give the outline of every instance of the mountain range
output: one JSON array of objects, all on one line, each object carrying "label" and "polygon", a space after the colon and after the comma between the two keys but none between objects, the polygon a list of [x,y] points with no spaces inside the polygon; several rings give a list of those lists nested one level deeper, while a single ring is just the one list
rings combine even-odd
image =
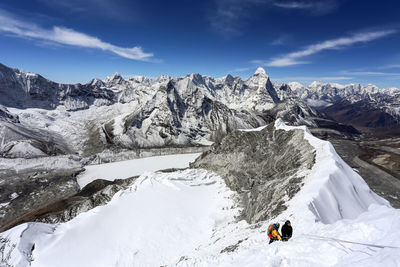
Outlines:
[{"label": "mountain range", "polygon": [[359,84],[339,85],[341,84],[314,82],[307,87],[295,82],[284,84],[273,84],[263,68],[258,68],[253,75],[246,80],[228,75],[220,78],[191,74],[181,77],[162,76],[154,79],[138,76],[124,79],[118,72],[102,80],[94,79],[86,84],[62,84],[51,81],[37,74],[17,69],[13,69],[0,64],[0,132],[2,136],[0,152],[3,157],[34,157],[46,155],[77,153],[86,157],[109,150],[167,147],[179,147],[208,145],[219,140],[229,132],[238,129],[246,129],[259,127],[279,118],[292,125],[306,125],[312,128],[329,128],[349,134],[369,133],[381,129],[387,135],[399,133],[400,103],[400,90],[395,88],[381,89],[373,85],[363,86]]}]

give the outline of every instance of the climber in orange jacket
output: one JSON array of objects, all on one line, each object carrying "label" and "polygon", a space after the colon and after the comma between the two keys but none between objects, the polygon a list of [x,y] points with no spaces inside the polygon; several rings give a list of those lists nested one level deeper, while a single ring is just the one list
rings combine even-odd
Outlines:
[{"label": "climber in orange jacket", "polygon": [[279,223],[275,223],[277,224],[273,224],[269,225],[268,230],[267,232],[270,239],[269,244],[270,244],[275,241],[279,240],[282,241],[282,238],[278,230],[279,230]]}]

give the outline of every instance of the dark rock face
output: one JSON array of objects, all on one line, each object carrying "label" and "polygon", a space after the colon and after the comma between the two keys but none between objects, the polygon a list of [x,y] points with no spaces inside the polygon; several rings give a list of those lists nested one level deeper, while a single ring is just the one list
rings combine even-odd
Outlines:
[{"label": "dark rock face", "polygon": [[0,106],[0,121],[4,121],[12,123],[20,123],[19,118],[18,116],[13,114],[5,107],[1,105]]},{"label": "dark rock face", "polygon": [[5,205],[0,207],[0,232],[12,227],[24,221],[23,218],[28,214],[49,204],[61,199],[72,196],[78,192],[79,187],[76,181],[76,175],[82,170],[77,167],[72,169],[56,170],[43,170],[25,171],[17,173],[9,173],[6,175],[1,175],[2,186],[0,188],[0,203],[5,203]]},{"label": "dark rock face", "polygon": [[50,204],[30,214],[26,218],[39,222],[50,223],[59,223],[69,221],[81,213],[88,211],[98,206],[107,204],[118,191],[125,189],[135,181],[137,177],[127,178],[127,179],[111,181],[101,180],[96,180],[86,186],[78,193],[70,197]]},{"label": "dark rock face", "polygon": [[81,213],[87,211],[101,205],[108,203],[117,192],[125,189],[133,183],[137,177],[114,181],[96,180],[86,186],[81,191],[76,181],[76,176],[84,170],[80,168],[74,168],[72,169],[39,171],[33,172],[23,172],[19,174],[12,174],[9,178],[14,179],[14,183],[9,183],[0,188],[0,203],[6,203],[8,204],[0,207],[0,232],[25,222],[35,221],[49,223],[57,223],[69,221]]},{"label": "dark rock face", "polygon": [[243,216],[250,223],[255,223],[277,215],[286,209],[285,203],[301,189],[303,177],[299,171],[311,169],[315,161],[315,155],[314,148],[304,138],[304,132],[300,130],[285,131],[275,129],[271,124],[262,130],[249,132],[235,131],[225,137],[219,144],[215,144],[210,151],[206,152],[191,165],[192,168],[202,168],[213,171],[222,176],[230,188],[238,192],[242,196],[244,209]]}]

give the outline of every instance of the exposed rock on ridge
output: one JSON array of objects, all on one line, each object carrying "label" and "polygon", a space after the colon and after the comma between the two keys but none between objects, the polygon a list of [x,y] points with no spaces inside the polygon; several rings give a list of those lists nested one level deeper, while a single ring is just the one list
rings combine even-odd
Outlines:
[{"label": "exposed rock on ridge", "polygon": [[315,158],[314,148],[304,138],[304,131],[300,130],[283,131],[285,130],[275,130],[273,122],[263,129],[258,131],[235,131],[228,135],[219,143],[213,145],[211,150],[202,154],[190,167],[201,168],[213,171],[223,177],[230,188],[238,192],[242,196],[244,209],[243,216],[249,223],[254,223],[271,218],[279,214],[286,209],[285,203],[299,191],[306,171],[312,168]]}]

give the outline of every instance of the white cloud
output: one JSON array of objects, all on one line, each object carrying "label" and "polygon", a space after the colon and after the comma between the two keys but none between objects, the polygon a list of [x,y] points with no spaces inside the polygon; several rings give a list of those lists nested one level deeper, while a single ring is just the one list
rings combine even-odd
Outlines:
[{"label": "white cloud", "polygon": [[111,52],[125,58],[143,61],[149,61],[154,57],[153,53],[145,53],[141,47],[137,46],[130,48],[126,48],[117,46],[103,41],[98,38],[67,28],[58,26],[48,29],[43,28],[35,24],[20,20],[5,12],[0,9],[0,32],[11,34],[23,38],[37,39],[37,40],[72,46],[99,49]]},{"label": "white cloud", "polygon": [[308,61],[304,61],[303,58],[311,55],[316,54],[325,50],[329,50],[340,49],[350,46],[357,43],[363,43],[368,42],[396,33],[397,31],[393,29],[389,30],[375,31],[359,33],[353,35],[349,37],[341,37],[341,38],[324,41],[316,44],[310,45],[301,50],[283,55],[266,61],[264,60],[253,60],[252,62],[256,64],[260,64],[265,66],[282,67],[290,66],[309,63]]},{"label": "white cloud", "polygon": [[276,39],[274,39],[271,43],[271,45],[275,46],[279,46],[285,44],[289,38],[287,35],[286,36],[282,36]]},{"label": "white cloud", "polygon": [[115,20],[122,21],[128,20],[139,16],[139,9],[138,5],[135,5],[135,8],[127,8],[128,0],[66,0],[57,0],[59,1],[51,0],[35,0],[38,2],[54,10],[62,10],[67,13],[73,15],[82,15],[92,17],[104,17]]},{"label": "white cloud", "polygon": [[324,76],[320,77],[312,76],[296,76],[292,77],[274,78],[272,80],[275,82],[293,82],[291,81],[302,82],[321,81],[329,82],[336,81],[345,80],[349,80],[353,79],[353,77],[341,76]]},{"label": "white cloud", "polygon": [[391,69],[400,68],[400,64],[392,64],[390,65],[382,66],[377,69]]},{"label": "white cloud", "polygon": [[292,9],[308,9],[314,6],[310,3],[298,2],[277,2],[273,4],[278,7]]},{"label": "white cloud", "polygon": [[242,72],[250,70],[250,68],[248,67],[245,67],[241,68],[237,68],[232,71],[234,72]]},{"label": "white cloud", "polygon": [[368,71],[343,71],[342,74],[346,75],[363,76],[400,76],[400,73],[386,72]]},{"label": "white cloud", "polygon": [[273,0],[273,5],[280,8],[286,9],[301,10],[305,10],[309,11],[313,14],[317,15],[321,15],[329,13],[335,10],[339,5],[339,1],[337,0],[319,0],[321,1],[305,0],[292,1],[282,0],[275,0],[274,2]]}]

